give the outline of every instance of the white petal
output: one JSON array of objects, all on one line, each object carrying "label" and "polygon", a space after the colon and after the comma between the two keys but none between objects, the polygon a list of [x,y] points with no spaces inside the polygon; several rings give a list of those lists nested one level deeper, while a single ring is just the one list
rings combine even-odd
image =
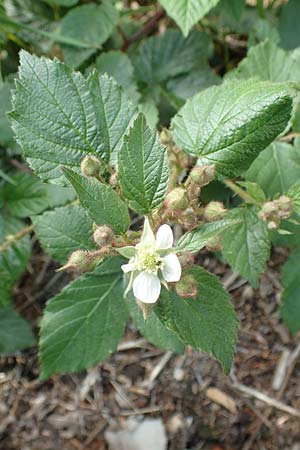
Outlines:
[{"label": "white petal", "polygon": [[165,224],[160,227],[159,228],[156,235],[156,245],[157,249],[162,250],[168,249],[172,247],[174,238],[173,239],[173,234],[172,230],[170,226],[166,224]]},{"label": "white petal", "polygon": [[151,229],[149,221],[147,217],[145,217],[143,232],[142,234],[141,241],[140,241],[142,245],[145,245],[150,246],[155,244],[155,238],[152,229]]},{"label": "white petal", "polygon": [[142,302],[147,303],[155,303],[158,299],[160,294],[161,286],[159,278],[156,275],[145,272],[141,272],[135,279],[133,283],[133,292],[135,297]]},{"label": "white petal", "polygon": [[129,262],[129,263],[122,265],[121,268],[124,273],[128,273],[134,270],[135,268],[135,264]]},{"label": "white petal", "polygon": [[164,279],[168,282],[176,282],[180,280],[181,274],[181,266],[178,257],[174,254],[169,254],[163,259],[164,265],[163,263],[162,274]]}]

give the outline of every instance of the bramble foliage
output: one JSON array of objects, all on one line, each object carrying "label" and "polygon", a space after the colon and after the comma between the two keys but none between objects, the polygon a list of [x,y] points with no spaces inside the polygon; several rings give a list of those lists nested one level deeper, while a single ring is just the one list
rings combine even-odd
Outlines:
[{"label": "bramble foliage", "polygon": [[204,270],[198,257],[201,251],[212,251],[256,288],[268,264],[272,244],[294,249],[282,271],[282,318],[293,334],[300,330],[299,266],[300,170],[300,37],[297,24],[293,24],[299,8],[298,0],[290,0],[282,6],[270,1],[267,7],[261,2],[251,6],[243,0],[165,0],[141,2],[120,1],[42,0],[6,0],[0,9],[2,78],[0,84],[0,184],[0,352],[9,353],[34,345],[34,337],[27,322],[14,311],[11,298],[12,288],[24,271],[31,256],[30,234],[35,234],[43,250],[61,265],[60,270],[71,270],[78,276],[46,305],[41,322],[39,347],[42,379],[55,373],[70,372],[96,365],[116,350],[129,318],[143,335],[154,344],[177,353],[184,352],[186,345],[209,353],[218,360],[227,374],[230,370],[235,347],[238,322],[230,297],[216,276]]}]

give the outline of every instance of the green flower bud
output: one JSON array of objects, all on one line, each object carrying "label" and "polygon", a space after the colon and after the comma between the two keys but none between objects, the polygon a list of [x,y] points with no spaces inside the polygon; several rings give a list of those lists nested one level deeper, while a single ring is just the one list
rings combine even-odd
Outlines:
[{"label": "green flower bud", "polygon": [[219,220],[220,219],[224,218],[227,212],[226,208],[224,206],[221,202],[216,201],[212,201],[205,207],[204,214],[204,218],[209,221]]},{"label": "green flower bud", "polygon": [[119,181],[118,180],[118,175],[116,172],[112,174],[109,179],[109,184],[114,187],[118,186]]},{"label": "green flower bud", "polygon": [[193,265],[194,263],[195,258],[193,254],[190,252],[186,251],[181,254],[178,255],[178,258],[180,262],[180,264],[182,268],[186,268]]},{"label": "green flower bud", "polygon": [[165,205],[167,209],[172,210],[185,210],[188,206],[188,198],[187,193],[185,189],[180,187],[177,187],[168,193],[165,200]]},{"label": "green flower bud", "polygon": [[216,236],[212,238],[207,242],[206,247],[209,251],[221,251],[223,247],[223,245],[222,240],[220,236]]},{"label": "green flower bud", "polygon": [[80,164],[82,174],[87,177],[95,177],[99,176],[101,169],[102,165],[100,160],[94,156],[92,155],[87,155],[81,162],[81,166]]},{"label": "green flower bud", "polygon": [[286,219],[290,217],[292,213],[293,209],[293,204],[292,200],[288,197],[284,195],[283,195],[277,200],[279,211],[279,215],[280,219]]},{"label": "green flower bud", "polygon": [[56,271],[61,271],[67,269],[72,269],[81,272],[89,271],[94,269],[96,265],[91,253],[87,251],[81,250],[75,250],[70,256],[67,264]]},{"label": "green flower bud", "polygon": [[202,166],[198,166],[193,168],[190,174],[190,177],[191,181],[201,187],[206,185],[210,183],[215,177],[215,165],[204,165]]},{"label": "green flower bud", "polygon": [[115,236],[113,231],[112,230],[109,226],[104,225],[102,226],[96,227],[93,234],[93,238],[95,242],[99,247],[111,245],[113,241]]},{"label": "green flower bud", "polygon": [[163,145],[170,145],[172,142],[172,137],[170,132],[167,128],[163,128],[160,134],[160,140]]},{"label": "green flower bud", "polygon": [[197,296],[198,292],[198,285],[196,280],[194,276],[189,274],[187,274],[182,277],[180,281],[176,283],[175,287],[175,291],[180,297],[187,298],[194,298]]}]

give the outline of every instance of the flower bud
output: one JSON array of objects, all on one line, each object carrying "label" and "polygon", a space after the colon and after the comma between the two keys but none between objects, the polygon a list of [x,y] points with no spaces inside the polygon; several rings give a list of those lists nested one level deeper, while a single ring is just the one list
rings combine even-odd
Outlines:
[{"label": "flower bud", "polygon": [[95,262],[93,258],[91,256],[90,252],[82,250],[75,250],[70,256],[67,264],[57,270],[57,271],[61,271],[67,269],[72,269],[81,272],[89,271],[94,269],[95,267]]},{"label": "flower bud", "polygon": [[186,251],[178,255],[178,258],[180,262],[180,264],[182,268],[186,268],[192,266],[194,263],[195,256],[190,252]]},{"label": "flower bud", "polygon": [[118,185],[119,181],[118,180],[118,175],[116,172],[112,174],[109,179],[109,184],[113,187],[119,186]]},{"label": "flower bud", "polygon": [[196,215],[194,210],[192,208],[188,208],[180,214],[181,215],[176,218],[178,218],[178,222],[185,228],[190,230],[191,229],[192,229],[197,225],[198,219],[197,215]]},{"label": "flower bud", "polygon": [[172,143],[172,137],[170,132],[167,128],[163,128],[160,134],[160,140],[163,145],[168,145]]},{"label": "flower bud", "polygon": [[180,281],[176,283],[175,288],[175,292],[181,297],[190,298],[194,298],[197,296],[198,292],[198,287],[197,282],[194,276],[190,274],[187,274],[182,277]]},{"label": "flower bud", "polygon": [[114,234],[112,230],[109,226],[104,225],[102,226],[96,227],[93,234],[93,238],[95,242],[99,247],[111,245],[114,239]]},{"label": "flower bud", "polygon": [[185,210],[188,206],[188,200],[187,193],[185,189],[180,187],[177,187],[168,193],[165,200],[165,205],[167,209],[172,210]]},{"label": "flower bud", "polygon": [[206,246],[207,250],[212,251],[221,251],[223,247],[223,245],[222,241],[221,236],[216,236],[212,238],[206,243]]},{"label": "flower bud", "polygon": [[81,162],[81,166],[80,164],[82,174],[87,177],[95,177],[99,176],[101,169],[101,165],[102,167],[101,161],[96,157],[92,155],[87,155]]},{"label": "flower bud", "polygon": [[275,230],[279,228],[280,223],[277,221],[274,220],[269,222],[268,221],[267,228],[270,230]]},{"label": "flower bud", "polygon": [[286,219],[290,217],[292,213],[293,209],[293,204],[291,199],[287,196],[283,195],[277,200],[279,212],[279,215],[280,219]]},{"label": "flower bud", "polygon": [[223,203],[216,201],[212,201],[205,207],[204,214],[204,218],[209,221],[219,220],[220,219],[224,218],[227,212],[226,208],[224,207]]},{"label": "flower bud", "polygon": [[215,165],[204,165],[202,166],[198,166],[193,168],[190,174],[190,177],[191,181],[201,187],[206,185],[210,183],[215,177]]}]

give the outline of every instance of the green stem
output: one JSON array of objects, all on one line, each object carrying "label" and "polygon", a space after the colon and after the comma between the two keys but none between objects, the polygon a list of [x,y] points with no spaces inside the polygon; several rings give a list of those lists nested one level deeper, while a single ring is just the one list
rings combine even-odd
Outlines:
[{"label": "green stem", "polygon": [[265,11],[264,7],[263,0],[257,0],[257,6],[260,17],[263,19],[265,18]]},{"label": "green stem", "polygon": [[33,225],[31,225],[24,228],[14,235],[7,236],[5,241],[0,247],[0,253],[2,253],[4,252],[11,246],[16,242],[21,239],[28,234],[33,231]]},{"label": "green stem", "polygon": [[259,204],[249,196],[247,192],[240,187],[231,180],[224,180],[223,183],[228,187],[243,200],[247,203],[258,205]]}]

